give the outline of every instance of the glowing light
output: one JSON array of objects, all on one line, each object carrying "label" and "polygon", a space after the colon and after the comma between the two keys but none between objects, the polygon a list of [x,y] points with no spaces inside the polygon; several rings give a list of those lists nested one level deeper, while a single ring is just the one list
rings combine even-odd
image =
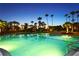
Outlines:
[{"label": "glowing light", "polygon": [[64,37],[62,38],[69,39],[73,37],[66,35],[65,35],[61,37]]},{"label": "glowing light", "polygon": [[45,29],[49,28],[48,27],[48,25],[46,25]]},{"label": "glowing light", "polygon": [[11,45],[3,44],[5,45],[0,45],[0,48],[2,48],[8,51],[10,51],[15,50],[18,46],[10,44]]},{"label": "glowing light", "polygon": [[39,25],[40,24],[37,24],[37,30]]}]

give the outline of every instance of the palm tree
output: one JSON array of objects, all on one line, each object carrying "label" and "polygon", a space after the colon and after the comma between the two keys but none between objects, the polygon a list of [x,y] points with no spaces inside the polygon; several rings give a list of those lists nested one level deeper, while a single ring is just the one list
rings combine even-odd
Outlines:
[{"label": "palm tree", "polygon": [[70,29],[72,24],[69,22],[65,22],[63,25],[65,29],[66,27],[66,33],[69,33],[69,29]]},{"label": "palm tree", "polygon": [[79,21],[79,13],[77,16],[77,22],[79,22],[78,19]]},{"label": "palm tree", "polygon": [[71,19],[72,23],[72,33],[74,31],[74,27],[73,22],[74,24],[75,18],[74,20],[75,11],[73,11],[69,13],[72,15],[72,21]]},{"label": "palm tree", "polygon": [[70,21],[74,22],[75,21],[74,17],[75,13],[75,11],[73,11],[69,13],[72,15],[72,20]]},{"label": "palm tree", "polygon": [[40,21],[38,21],[39,26],[37,27],[40,28],[41,28],[42,24],[42,22]]},{"label": "palm tree", "polygon": [[45,22],[42,22],[42,25],[45,30],[45,24],[46,26]]},{"label": "palm tree", "polygon": [[69,20],[69,23],[71,21],[70,16],[68,16]]},{"label": "palm tree", "polygon": [[77,21],[78,23],[79,11],[78,9],[75,13],[77,14]]},{"label": "palm tree", "polygon": [[67,23],[68,14],[63,15],[66,17],[66,21]]},{"label": "palm tree", "polygon": [[38,18],[38,25],[39,23],[38,29],[41,25],[41,23],[42,17],[38,17],[37,20]]},{"label": "palm tree", "polygon": [[32,26],[34,22],[35,21],[31,21]]},{"label": "palm tree", "polygon": [[24,30],[27,30],[28,28],[28,23],[24,23]]},{"label": "palm tree", "polygon": [[38,17],[38,20],[41,21],[42,19],[42,17]]},{"label": "palm tree", "polygon": [[53,25],[53,15],[54,17],[53,13],[51,16],[52,20],[52,27]]},{"label": "palm tree", "polygon": [[35,21],[34,25],[37,30],[37,23]]},{"label": "palm tree", "polygon": [[34,26],[37,26],[37,23],[35,21]]},{"label": "palm tree", "polygon": [[50,15],[46,14],[45,15],[47,21],[47,25],[49,25],[48,20],[48,16]]}]

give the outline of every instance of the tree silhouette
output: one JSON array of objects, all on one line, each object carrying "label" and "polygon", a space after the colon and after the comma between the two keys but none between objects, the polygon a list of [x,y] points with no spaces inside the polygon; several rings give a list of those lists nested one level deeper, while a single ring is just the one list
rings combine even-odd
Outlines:
[{"label": "tree silhouette", "polygon": [[65,22],[63,25],[66,29],[66,33],[69,33],[69,28],[73,25],[69,22]]},{"label": "tree silhouette", "polygon": [[66,17],[66,21],[67,23],[68,14],[63,15]]},{"label": "tree silhouette", "polygon": [[77,16],[77,22],[79,22],[79,13]]},{"label": "tree silhouette", "polygon": [[69,13],[72,15],[72,20],[70,21],[74,22],[75,21],[74,17],[75,13],[75,11],[73,11]]},{"label": "tree silhouette", "polygon": [[69,20],[69,23],[71,21],[70,16],[68,16]]},{"label": "tree silhouette", "polygon": [[46,14],[45,15],[47,21],[47,25],[49,25],[48,20],[48,16],[50,15]]},{"label": "tree silhouette", "polygon": [[78,9],[76,12],[75,10],[75,12],[77,16],[77,21],[78,23],[79,11]]},{"label": "tree silhouette", "polygon": [[35,21],[31,21],[32,26],[34,22]]},{"label": "tree silhouette", "polygon": [[52,27],[53,25],[53,15],[54,17],[53,13],[51,16],[52,20]]},{"label": "tree silhouette", "polygon": [[38,29],[41,25],[41,23],[42,17],[38,17],[37,20],[38,18],[38,25],[39,23]]}]

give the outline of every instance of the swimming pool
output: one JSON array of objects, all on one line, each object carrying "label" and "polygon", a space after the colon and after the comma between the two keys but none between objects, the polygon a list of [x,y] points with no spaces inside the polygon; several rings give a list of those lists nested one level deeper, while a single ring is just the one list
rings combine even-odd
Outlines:
[{"label": "swimming pool", "polygon": [[[0,48],[6,49],[6,50],[10,52],[12,56],[62,56],[68,53],[69,49],[70,49],[68,45],[69,44],[73,42],[74,42],[79,39],[79,37],[78,36],[74,36],[62,35],[50,35],[46,33],[45,34],[43,33],[39,34],[20,34],[6,35],[0,36]],[[73,46],[77,47],[75,46],[77,46],[78,48],[79,44],[74,44]]]}]

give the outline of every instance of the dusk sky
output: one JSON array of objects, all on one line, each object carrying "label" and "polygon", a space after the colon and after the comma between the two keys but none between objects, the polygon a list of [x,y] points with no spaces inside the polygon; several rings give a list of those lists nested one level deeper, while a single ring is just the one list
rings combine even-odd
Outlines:
[{"label": "dusk sky", "polygon": [[52,24],[52,20],[50,16],[52,13],[54,15],[53,20],[53,24],[56,25],[62,25],[65,21],[64,13],[65,14],[66,14],[70,12],[75,10],[79,10],[79,4],[70,4],[66,3],[65,5],[65,3],[61,4],[63,3],[57,4],[59,3],[55,4],[57,3],[46,3],[48,4],[44,3],[43,4],[39,3],[35,4],[37,3],[30,3],[22,4],[24,3],[20,4],[21,3],[17,4],[10,4],[6,3],[8,4],[0,4],[0,19],[10,22],[8,21],[15,21],[13,20],[17,21],[22,24],[25,23],[29,23],[30,25],[30,21],[34,20],[32,21],[37,22],[37,19],[39,16],[42,17],[42,21],[45,21],[46,22],[45,14],[49,14],[49,20],[50,26]]}]

